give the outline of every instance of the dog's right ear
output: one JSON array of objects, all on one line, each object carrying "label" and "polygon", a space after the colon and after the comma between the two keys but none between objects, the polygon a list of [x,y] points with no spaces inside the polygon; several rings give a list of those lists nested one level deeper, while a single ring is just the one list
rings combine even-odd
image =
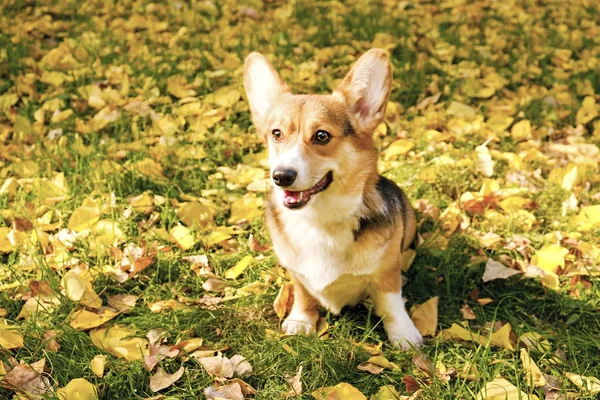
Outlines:
[{"label": "dog's right ear", "polygon": [[259,131],[261,130],[266,118],[280,95],[289,91],[289,87],[283,82],[276,71],[264,56],[258,52],[253,52],[246,58],[244,68],[244,85],[249,102],[253,122]]}]

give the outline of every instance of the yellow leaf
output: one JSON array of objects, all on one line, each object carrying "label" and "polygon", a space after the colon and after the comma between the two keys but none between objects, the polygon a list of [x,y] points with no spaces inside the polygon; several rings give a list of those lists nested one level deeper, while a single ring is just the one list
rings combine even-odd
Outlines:
[{"label": "yellow leaf", "polygon": [[248,194],[243,197],[236,200],[231,204],[231,215],[228,221],[231,224],[237,224],[243,222],[249,222],[256,218],[261,216],[262,212],[261,208],[263,204],[263,199],[252,194]]},{"label": "yellow leaf", "polygon": [[229,86],[225,86],[218,89],[214,92],[207,95],[204,100],[208,103],[227,108],[232,107],[241,99],[241,93],[237,87]]},{"label": "yellow leaf", "polygon": [[367,397],[363,395],[360,391],[351,385],[347,383],[341,383],[337,385],[332,387],[323,387],[314,391],[311,394],[315,399],[320,400],[367,400]]},{"label": "yellow leaf", "polygon": [[499,377],[488,383],[487,382],[484,388],[480,391],[476,397],[476,400],[540,400],[536,395],[529,395],[523,392],[504,378]]},{"label": "yellow leaf", "polygon": [[547,381],[544,375],[531,357],[526,349],[521,348],[520,353],[520,358],[522,363],[526,381],[529,386],[535,386],[542,387],[546,385]]},{"label": "yellow leaf", "polygon": [[179,247],[184,250],[188,250],[193,247],[195,243],[195,239],[194,235],[190,229],[184,226],[178,225],[173,227],[169,232],[176,242]]},{"label": "yellow leaf", "polygon": [[411,316],[411,318],[416,327],[423,336],[434,336],[437,329],[439,296],[435,296],[421,305],[416,306]]},{"label": "yellow leaf", "polygon": [[118,314],[106,309],[100,314],[94,313],[83,309],[77,311],[72,314],[69,323],[72,327],[78,330],[88,330],[97,327],[114,318],[118,315]]},{"label": "yellow leaf", "polygon": [[225,226],[219,226],[214,228],[210,233],[203,238],[204,244],[208,247],[218,244],[233,237],[233,235],[237,234],[241,231],[238,227],[232,226],[227,227]]},{"label": "yellow leaf", "polygon": [[512,196],[505,199],[498,203],[503,210],[508,213],[515,212],[519,210],[522,210],[524,206],[531,204],[531,200],[523,197],[517,196]]},{"label": "yellow leaf", "polygon": [[98,205],[94,200],[90,198],[86,198],[81,206],[74,211],[69,220],[67,227],[72,230],[76,232],[80,232],[84,230],[88,229],[95,225],[100,219],[101,214],[100,209]]},{"label": "yellow leaf", "polygon": [[63,277],[63,287],[68,298],[73,301],[80,301],[82,305],[92,308],[97,309],[102,306],[102,302],[100,298],[94,290],[90,279],[85,279],[74,270],[69,270]]},{"label": "yellow leaf", "polygon": [[562,180],[562,188],[570,192],[579,182],[579,171],[577,165],[573,164],[569,164],[567,167],[566,172]]},{"label": "yellow leaf", "polygon": [[511,135],[514,140],[519,141],[527,140],[532,138],[531,124],[529,120],[525,119],[518,122],[514,124],[511,130]]},{"label": "yellow leaf", "polygon": [[466,341],[472,341],[476,343],[482,343],[482,339],[480,335],[472,332],[455,323],[453,323],[450,328],[445,329],[441,331],[441,335],[447,338],[458,339]]},{"label": "yellow leaf", "polygon": [[182,75],[175,75],[167,78],[167,91],[172,95],[178,98],[190,97],[195,96],[196,92],[192,89],[191,89],[189,84],[187,83],[186,78]]},{"label": "yellow leaf", "polygon": [[571,224],[573,225],[575,229],[581,232],[585,232],[590,231],[594,229],[600,228],[600,204],[596,205],[593,205],[581,207],[580,213],[571,220]]},{"label": "yellow leaf", "polygon": [[586,96],[583,101],[581,108],[577,111],[576,118],[576,124],[580,124],[584,125],[591,121],[598,116],[598,111],[596,107],[595,101],[593,96]]},{"label": "yellow leaf", "polygon": [[187,202],[182,204],[177,212],[177,214],[181,221],[187,226],[204,227],[210,224],[214,223],[214,218],[215,210],[210,206],[194,201],[192,202]]},{"label": "yellow leaf", "polygon": [[401,253],[402,263],[402,270],[403,272],[407,272],[416,258],[416,251],[412,249],[409,249]]},{"label": "yellow leaf", "polygon": [[532,264],[546,271],[549,271],[556,274],[559,268],[565,268],[565,261],[564,257],[570,252],[565,248],[559,245],[552,244],[545,246],[541,249],[537,251],[531,260],[531,264]]},{"label": "yellow leaf", "polygon": [[95,375],[99,377],[103,377],[105,369],[106,363],[106,356],[104,355],[96,355],[90,362],[90,367]]},{"label": "yellow leaf", "polygon": [[116,325],[109,328],[102,328],[94,330],[90,332],[90,337],[94,345],[118,357],[123,358],[129,361],[141,360],[144,355],[148,356],[148,343],[146,339],[132,337],[136,332],[129,328]]},{"label": "yellow leaf", "polygon": [[0,349],[5,350],[20,348],[24,346],[23,337],[18,331],[18,327],[10,325],[4,320],[0,320]]},{"label": "yellow leaf", "polygon": [[506,130],[513,122],[514,118],[505,115],[499,114],[494,114],[486,121],[486,125],[491,129],[496,132],[502,132]]},{"label": "yellow leaf", "polygon": [[164,181],[167,179],[163,172],[162,165],[155,161],[149,158],[147,158],[131,163],[130,168],[134,170],[152,180],[160,181]]},{"label": "yellow leaf", "polygon": [[293,284],[289,283],[285,283],[281,288],[276,298],[275,298],[273,306],[280,321],[284,318],[291,308],[293,304],[294,298]]},{"label": "yellow leaf", "polygon": [[77,378],[72,380],[64,387],[57,390],[57,397],[61,400],[94,400],[98,399],[98,395],[95,386],[86,380],[82,378]]},{"label": "yellow leaf", "polygon": [[400,155],[404,155],[408,153],[414,146],[413,142],[407,139],[398,139],[390,144],[390,145],[384,152],[384,160],[388,161],[393,159]]},{"label": "yellow leaf", "polygon": [[253,258],[251,255],[247,255],[239,261],[234,266],[229,269],[223,274],[226,279],[235,279],[243,273],[249,266]]},{"label": "yellow leaf", "polygon": [[593,395],[600,393],[600,380],[597,378],[589,376],[584,376],[567,372],[565,374],[569,380],[575,384],[579,388],[583,389]]},{"label": "yellow leaf", "polygon": [[51,118],[50,122],[54,123],[58,123],[66,120],[71,117],[74,113],[73,109],[68,109],[61,112],[55,112]]},{"label": "yellow leaf", "polygon": [[449,115],[451,115],[464,120],[470,121],[474,119],[478,114],[476,109],[468,105],[456,101],[452,101],[445,112]]},{"label": "yellow leaf", "polygon": [[519,342],[523,343],[527,348],[531,350],[535,350],[543,352],[549,351],[552,348],[548,340],[543,338],[539,333],[531,332],[524,333],[518,338]]},{"label": "yellow leaf", "polygon": [[505,348],[509,350],[515,350],[515,349],[510,339],[511,327],[510,323],[507,323],[491,335],[490,339],[490,343],[496,346]]},{"label": "yellow leaf", "polygon": [[9,237],[10,232],[11,234],[11,229],[6,227],[0,227],[0,253],[8,253],[14,251],[14,247]]},{"label": "yellow leaf", "polygon": [[129,203],[133,211],[147,215],[151,214],[154,209],[154,197],[147,192],[141,194],[130,199]]}]

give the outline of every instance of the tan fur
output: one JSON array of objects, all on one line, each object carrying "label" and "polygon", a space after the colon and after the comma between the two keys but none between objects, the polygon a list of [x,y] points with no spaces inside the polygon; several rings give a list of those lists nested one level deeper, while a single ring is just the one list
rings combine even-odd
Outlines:
[{"label": "tan fur", "polygon": [[[372,132],[383,119],[391,86],[391,66],[384,51],[373,49],[359,59],[335,91],[329,95],[293,95],[264,57],[254,52],[247,58],[244,71],[244,81],[257,134],[269,145],[269,159],[272,172],[279,167],[291,168],[298,173],[292,184],[284,189],[274,186],[266,202],[267,224],[280,264],[288,270],[294,281],[295,301],[289,316],[281,327],[289,334],[314,332],[318,316],[317,307],[319,303],[336,314],[346,305],[353,305],[368,297],[372,298],[376,314],[384,318],[384,326],[391,340],[403,348],[421,344],[422,339],[406,312],[402,296],[401,253],[412,242],[415,232],[414,213],[405,195],[393,184],[377,175],[377,152],[373,144]],[[291,210],[283,205],[285,191],[305,191],[323,179],[331,171],[333,180],[327,189],[312,195],[304,207]],[[328,132],[332,138],[326,145],[315,143],[314,138],[319,129]],[[274,129],[281,133],[277,141],[271,140]]]}]

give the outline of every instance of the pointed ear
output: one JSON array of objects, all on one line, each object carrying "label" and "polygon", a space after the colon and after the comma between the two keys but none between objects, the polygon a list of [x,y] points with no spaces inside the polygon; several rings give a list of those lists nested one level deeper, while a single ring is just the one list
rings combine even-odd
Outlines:
[{"label": "pointed ear", "polygon": [[336,90],[342,94],[346,100],[353,125],[356,130],[370,134],[383,121],[391,88],[392,78],[392,69],[387,55],[382,49],[373,49],[362,55],[340,84]]},{"label": "pointed ear", "polygon": [[249,102],[253,123],[260,128],[274,105],[277,99],[281,94],[289,91],[289,87],[283,82],[276,71],[264,56],[258,52],[253,52],[246,58],[244,68],[244,85]]}]

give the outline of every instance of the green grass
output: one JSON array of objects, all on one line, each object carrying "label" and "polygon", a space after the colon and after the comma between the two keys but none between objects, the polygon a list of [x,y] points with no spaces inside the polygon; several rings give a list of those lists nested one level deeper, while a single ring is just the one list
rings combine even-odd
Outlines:
[{"label": "green grass", "polygon": [[[101,218],[117,221],[125,236],[116,246],[122,250],[126,243],[167,247],[149,268],[121,284],[104,267],[121,261],[108,251],[96,251],[91,240],[83,238],[68,253],[89,267],[95,277],[93,285],[106,306],[106,296],[125,293],[139,296],[137,307],[109,322],[131,327],[142,337],[151,329],[165,329],[170,344],[193,337],[203,338],[206,346],[248,358],[254,371],[245,381],[257,389],[256,399],[277,399],[290,388],[285,378],[302,367],[303,399],[318,388],[348,381],[368,397],[387,384],[407,395],[402,379],[412,375],[422,387],[422,399],[474,398],[487,382],[500,375],[524,391],[544,399],[544,389],[528,387],[517,349],[513,350],[428,337],[422,352],[460,373],[467,362],[476,365],[479,380],[470,381],[455,374],[447,384],[421,371],[412,360],[413,354],[389,346],[380,322],[363,303],[336,316],[321,311],[329,326],[326,338],[281,336],[273,302],[280,287],[272,282],[263,292],[223,302],[215,311],[195,304],[190,310],[152,313],[147,305],[158,300],[203,298],[205,277],[198,276],[183,256],[204,253],[219,277],[245,255],[259,256],[248,247],[249,234],[268,244],[268,233],[261,217],[248,222],[229,245],[208,247],[200,238],[188,251],[152,235],[152,228],[170,229],[180,223],[177,205],[189,196],[209,198],[216,205],[215,226],[228,225],[231,202],[247,193],[245,185],[230,189],[222,168],[256,163],[243,161],[264,148],[254,134],[245,98],[230,107],[210,106],[204,97],[224,86],[240,87],[241,68],[220,65],[228,54],[242,60],[252,50],[274,54],[274,66],[291,79],[290,87],[306,92],[324,92],[348,71],[354,57],[371,47],[378,34],[388,35],[395,80],[391,98],[401,111],[388,125],[388,136],[377,143],[388,145],[398,133],[415,142],[415,150],[400,161],[382,162],[384,173],[400,184],[413,202],[424,198],[442,212],[468,191],[478,192],[483,180],[475,162],[440,166],[435,162],[445,155],[457,163],[475,158],[474,149],[490,137],[490,130],[452,131],[457,123],[444,113],[452,100],[477,108],[483,124],[496,108],[507,105],[514,120],[529,119],[534,128],[552,128],[555,136],[543,136],[533,147],[545,153],[548,145],[574,135],[579,143],[598,146],[597,119],[584,125],[579,136],[570,134],[584,96],[578,87],[587,79],[598,103],[600,74],[579,61],[600,55],[599,41],[579,21],[598,19],[598,6],[580,7],[564,18],[559,4],[515,6],[515,11],[492,1],[483,8],[476,3],[450,7],[445,1],[396,5],[390,1],[314,2],[241,2],[257,9],[260,21],[240,16],[237,2],[129,2],[125,5],[49,1],[42,4],[4,0],[0,9],[0,94],[18,94],[17,104],[0,108],[0,185],[11,176],[23,183],[14,196],[0,195],[0,227],[11,227],[16,216],[33,221],[49,209],[61,230],[84,199],[92,195],[112,206]],[[530,352],[543,372],[562,379],[561,393],[593,399],[564,378],[565,371],[600,378],[600,279],[591,276],[575,297],[569,276],[560,276],[561,288],[551,290],[535,279],[518,277],[483,283],[484,257],[524,257],[506,248],[482,248],[471,233],[486,233],[486,216],[466,215],[472,226],[444,237],[440,220],[419,214],[419,232],[426,239],[408,273],[404,292],[410,306],[440,296],[438,331],[464,320],[459,309],[467,303],[477,316],[469,325],[473,331],[487,331],[494,322],[510,323],[515,336],[534,331],[550,341],[550,350]],[[61,277],[67,270],[51,264],[52,246],[43,249],[37,245],[0,253],[0,286],[17,282],[21,285],[0,291],[0,306],[26,339],[22,349],[0,350],[0,362],[12,358],[29,364],[45,357],[47,374],[54,388],[63,387],[74,378],[85,378],[97,387],[101,399],[141,399],[155,395],[149,389],[150,375],[140,361],[126,362],[93,345],[88,333],[75,330],[67,322],[69,314],[81,307],[62,294]],[[162,135],[153,130],[153,116],[127,112],[123,104],[113,105],[122,115],[105,127],[79,134],[76,118],[88,125],[98,110],[89,106],[78,89],[90,83],[121,90],[120,66],[124,68],[130,85],[123,98],[147,100],[157,119],[179,115],[180,102],[167,92],[167,77],[182,74],[205,109],[225,110],[223,120],[199,133],[191,117],[177,128],[173,147],[156,143]],[[551,172],[573,160],[552,154],[548,160],[525,159],[522,167],[538,191],[527,195],[535,204],[531,211],[537,221],[528,232],[509,214],[494,231],[508,241],[517,233],[532,240],[532,254],[557,231],[565,238],[598,245],[599,230],[573,233],[569,223],[576,211],[561,216],[562,203],[572,194],[547,179]],[[170,373],[185,365],[184,377],[160,393],[171,399],[199,399],[214,380],[195,360],[163,359],[159,365]],[[69,45],[79,65],[63,72],[74,79],[57,88],[39,81],[43,56],[61,43]],[[23,320],[15,320],[36,282],[46,282],[61,302],[51,314],[35,313]],[[49,178],[63,172],[69,185],[69,199],[46,206],[25,181],[30,178]],[[470,98],[460,90],[470,72],[483,79],[486,70],[493,70],[508,82],[489,99]],[[599,202],[598,162],[583,160],[583,181],[573,190],[582,206]],[[130,198],[146,192],[165,197],[165,203],[155,206],[156,226],[146,228],[147,215],[122,216]],[[374,375],[356,369],[370,355],[355,343],[382,343],[385,356],[401,368]],[[278,264],[275,255],[269,250],[237,280],[226,282],[235,290],[263,279]],[[331,47],[332,55],[307,82],[295,79],[302,63],[314,60],[320,50]],[[493,150],[518,153],[529,148],[510,137],[510,127],[488,146]],[[555,49],[571,49],[577,66],[563,77],[552,59]],[[131,163],[149,158],[160,164],[167,179],[150,178],[131,167]],[[35,112],[46,106],[44,125],[18,132],[13,129],[17,115],[33,124]],[[504,187],[517,187],[506,178],[516,167],[505,160],[497,160],[494,178]],[[106,375],[100,379],[88,366],[93,356],[107,355]],[[427,143],[422,134],[432,129],[451,134],[443,143]],[[49,329],[57,332],[58,352],[47,351],[43,337]],[[73,109],[73,115],[64,121],[50,122],[56,100],[60,110]],[[27,72],[36,75],[32,96],[17,84]],[[440,90],[440,103],[424,110],[415,106]],[[573,261],[584,262],[576,244],[564,240]],[[438,177],[434,183],[420,179],[423,168],[432,166]],[[20,176],[18,170],[21,162],[33,161],[36,171]],[[134,14],[150,21],[146,27],[128,28]],[[194,146],[207,152],[201,160],[187,157]],[[55,141],[47,139],[48,130],[61,128],[64,134]],[[475,291],[493,302],[482,307],[471,295]],[[172,46],[168,44],[182,27],[189,33]],[[450,57],[439,54],[440,44],[454,46]],[[0,398],[12,398],[13,391],[0,387]],[[120,172],[103,167],[108,161],[121,167]],[[566,32],[583,38],[570,41],[561,24],[565,23]],[[540,75],[527,70],[531,64],[540,67]],[[22,266],[28,256],[34,261],[31,268]],[[164,29],[154,30],[163,20],[169,23]]]}]

